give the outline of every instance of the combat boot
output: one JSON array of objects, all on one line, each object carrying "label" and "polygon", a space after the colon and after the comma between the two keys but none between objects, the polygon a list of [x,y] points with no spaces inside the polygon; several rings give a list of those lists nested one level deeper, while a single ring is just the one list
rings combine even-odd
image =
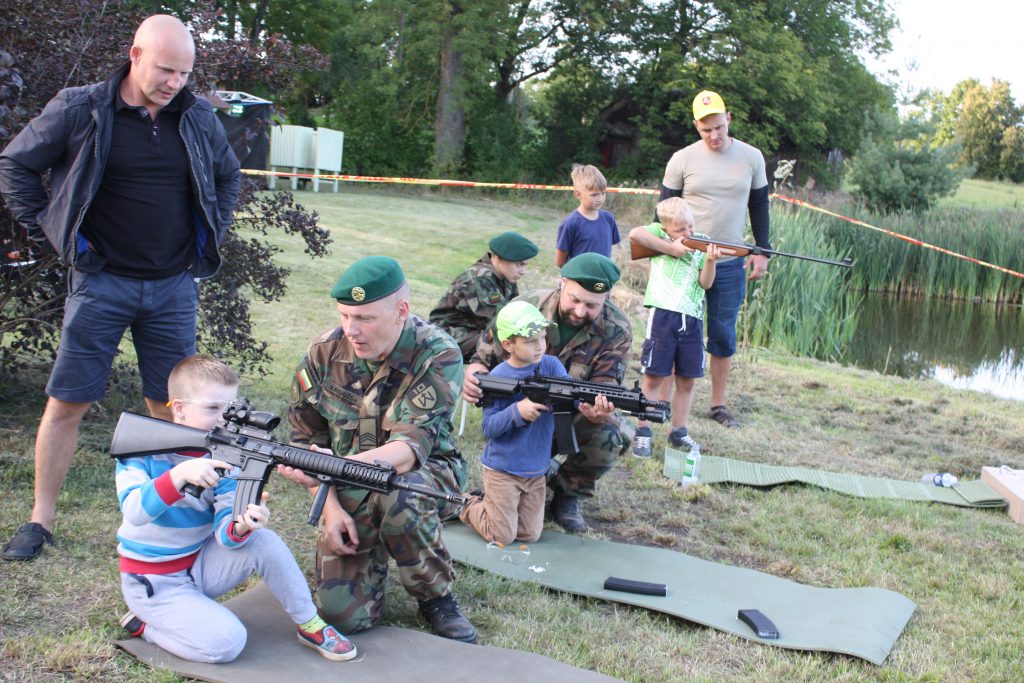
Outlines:
[{"label": "combat boot", "polygon": [[432,626],[434,633],[439,636],[468,643],[477,643],[477,631],[463,614],[453,594],[449,594],[442,597],[419,602],[419,612]]},{"label": "combat boot", "polygon": [[580,509],[579,498],[575,496],[568,496],[560,486],[555,486],[551,505],[552,518],[569,533],[574,533],[585,530],[587,526]]}]

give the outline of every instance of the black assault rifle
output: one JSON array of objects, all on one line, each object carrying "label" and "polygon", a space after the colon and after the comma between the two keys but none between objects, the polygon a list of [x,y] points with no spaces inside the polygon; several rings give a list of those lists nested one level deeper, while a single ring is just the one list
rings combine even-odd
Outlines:
[{"label": "black assault rifle", "polygon": [[[278,463],[300,470],[320,481],[319,489],[314,497],[308,520],[313,525],[317,524],[331,485],[350,486],[383,493],[400,489],[463,505],[467,499],[462,495],[444,493],[423,485],[406,482],[386,463],[367,464],[332,455],[281,444],[273,440],[271,434],[281,419],[271,413],[251,410],[248,401],[242,398],[229,405],[224,412],[225,426],[206,431],[127,412],[122,413],[114,433],[111,445],[111,456],[120,459],[136,456],[181,451],[200,450],[209,452],[213,458],[229,463],[237,468],[230,476],[237,481],[233,518],[245,512],[249,503],[259,504],[263,488]],[[188,483],[182,490],[198,497],[203,489]]]},{"label": "black assault rifle", "polygon": [[620,386],[544,376],[537,374],[521,379],[494,377],[485,372],[475,372],[482,394],[481,405],[487,405],[496,397],[505,397],[521,393],[533,402],[548,405],[555,417],[556,453],[571,455],[579,451],[573,420],[573,412],[577,401],[594,405],[597,395],[604,395],[617,409],[646,421],[662,423],[668,420],[670,413],[670,404],[666,401],[651,401],[645,397],[637,382],[632,390]]}]

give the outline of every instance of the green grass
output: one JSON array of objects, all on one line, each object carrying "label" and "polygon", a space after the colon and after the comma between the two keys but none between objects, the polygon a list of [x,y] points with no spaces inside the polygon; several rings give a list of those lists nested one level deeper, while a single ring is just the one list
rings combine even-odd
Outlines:
[{"label": "green grass", "polygon": [[961,183],[957,191],[953,196],[944,198],[938,203],[942,206],[957,206],[993,208],[1024,209],[1024,185],[1000,181],[991,181],[976,179],[965,179]]},{"label": "green grass", "polygon": [[[655,545],[824,587],[877,586],[901,592],[920,606],[882,668],[849,657],[772,648],[644,610],[555,593],[460,567],[455,591],[486,644],[527,650],[632,681],[1008,681],[1024,679],[1024,633],[1014,625],[1024,581],[1024,535],[1004,512],[849,498],[810,487],[784,486],[769,490],[730,486],[700,486],[684,492],[660,476],[660,457],[645,462],[626,456],[599,485],[597,498],[583,506],[596,538]],[[699,380],[691,428],[705,453],[774,464],[786,464],[907,479],[943,469],[972,480],[984,465],[1024,466],[1024,404],[776,353],[744,347],[737,359],[729,400],[745,424],[743,430],[724,430],[707,418],[708,382]],[[303,256],[297,238],[275,238],[293,272],[290,291],[280,303],[255,306],[255,324],[277,359],[269,376],[258,385],[250,378],[244,390],[265,409],[283,410],[293,367],[310,339],[336,322],[334,307],[326,293],[343,266],[368,253],[386,253],[400,258],[413,285],[413,310],[424,315],[451,279],[481,254],[490,234],[517,229],[541,244],[541,254],[529,264],[526,288],[554,283],[553,239],[564,206],[553,200],[539,208],[522,199],[506,201],[462,191],[424,195],[346,186],[341,194],[301,194],[302,200],[320,212],[335,240],[330,258],[312,261]],[[155,674],[112,646],[123,605],[119,591],[114,534],[119,519],[107,446],[119,411],[142,408],[136,391],[112,395],[86,418],[79,450],[59,504],[56,545],[39,562],[0,564],[0,680],[177,680],[167,672]],[[31,447],[46,374],[43,368],[0,384],[0,534],[5,540],[30,513],[32,477]],[[289,544],[306,573],[312,571],[314,537],[304,520],[308,499],[301,489],[273,477],[269,486],[274,527]],[[412,601],[395,582],[388,591],[385,623],[425,630]],[[479,411],[472,410],[461,447],[479,475]],[[617,288],[614,294],[634,316],[635,348],[627,383],[633,383],[641,327],[636,293]],[[615,207],[623,228],[648,221],[652,203]],[[664,446],[664,430],[657,431],[656,452]],[[627,280],[638,283],[641,274],[630,268]]]}]

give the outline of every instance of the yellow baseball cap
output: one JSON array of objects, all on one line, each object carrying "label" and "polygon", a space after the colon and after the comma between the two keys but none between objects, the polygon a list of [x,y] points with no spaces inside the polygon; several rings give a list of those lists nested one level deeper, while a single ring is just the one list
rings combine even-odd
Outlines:
[{"label": "yellow baseball cap", "polygon": [[723,114],[727,112],[725,104],[721,96],[714,92],[705,90],[701,92],[694,98],[692,107],[693,111],[694,120],[699,121],[708,115],[717,114]]}]

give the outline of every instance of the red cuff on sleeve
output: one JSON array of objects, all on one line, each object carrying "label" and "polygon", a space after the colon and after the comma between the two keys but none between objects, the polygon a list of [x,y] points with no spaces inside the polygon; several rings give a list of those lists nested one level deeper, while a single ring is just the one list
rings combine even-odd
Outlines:
[{"label": "red cuff on sleeve", "polygon": [[180,491],[175,487],[168,471],[158,477],[154,480],[154,487],[160,499],[168,505],[172,505],[176,502],[184,497],[184,493]]},{"label": "red cuff on sleeve", "polygon": [[234,532],[235,521],[228,522],[228,525],[226,531],[228,536],[233,542],[240,543],[252,533],[252,530],[247,531],[243,536],[237,536]]}]

